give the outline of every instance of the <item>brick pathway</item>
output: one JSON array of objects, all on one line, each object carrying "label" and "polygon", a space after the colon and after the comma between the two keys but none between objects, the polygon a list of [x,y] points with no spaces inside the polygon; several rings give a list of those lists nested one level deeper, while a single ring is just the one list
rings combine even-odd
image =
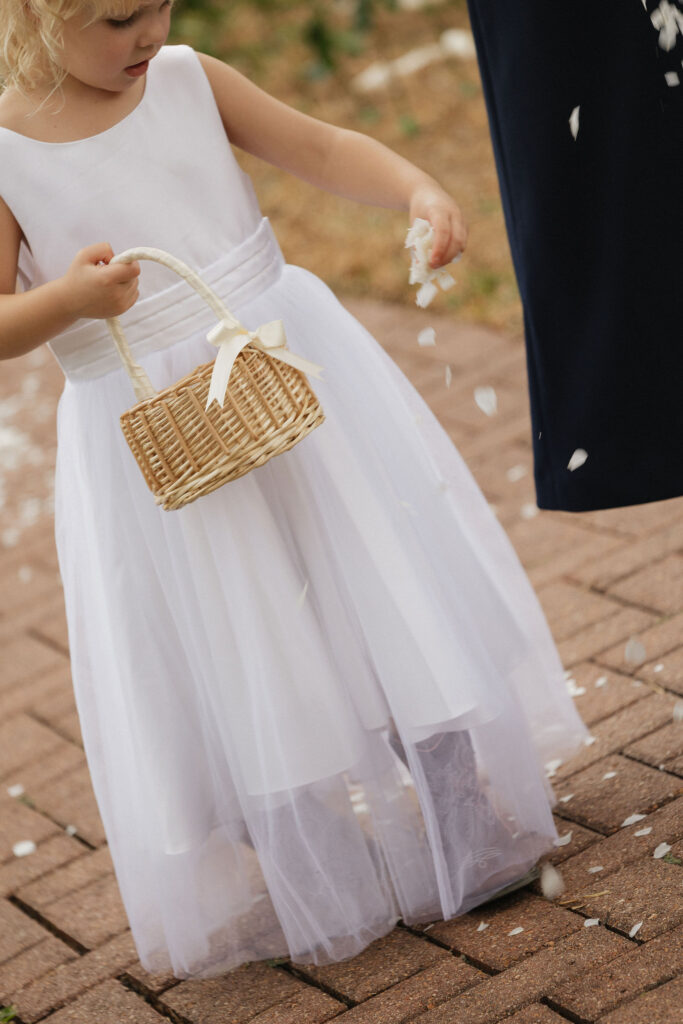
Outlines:
[{"label": "brick pathway", "polygon": [[[253,962],[220,979],[198,982],[148,975],[137,961],[91,788],[70,684],[66,630],[52,534],[51,492],[55,449],[54,413],[62,377],[46,352],[3,364],[0,403],[0,946],[0,1004],[14,1005],[17,1021],[59,1024],[150,1024],[163,1020],[184,1024],[312,1024],[334,1019],[347,1024],[483,1024],[505,1020],[521,1024],[599,1021],[603,1024],[670,1024],[682,1020],[683,974],[683,725],[673,713],[683,689],[683,500],[583,515],[538,513],[534,506],[523,346],[483,328],[459,327],[434,315],[364,303],[348,304],[380,338],[447,427],[507,530],[538,592],[559,646],[579,708],[595,738],[573,762],[557,768],[558,824],[563,843],[553,854],[565,877],[567,893],[555,904],[529,889],[457,920],[414,929],[399,927],[352,961],[320,968]],[[488,418],[472,400],[477,385],[493,385],[498,395],[498,414]],[[429,322],[439,330],[437,348],[419,349],[415,334]],[[29,855],[15,856],[15,843],[35,843]],[[447,364],[453,373],[449,390],[445,380]]]}]

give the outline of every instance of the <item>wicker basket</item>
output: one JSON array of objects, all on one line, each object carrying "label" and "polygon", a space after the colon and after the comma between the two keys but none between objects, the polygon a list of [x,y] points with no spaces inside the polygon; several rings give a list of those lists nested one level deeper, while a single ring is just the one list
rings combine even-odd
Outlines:
[{"label": "wicker basket", "polygon": [[157,503],[167,510],[177,509],[264,464],[273,457],[288,450],[324,421],[324,413],[304,374],[318,375],[320,368],[289,352],[280,321],[248,333],[195,272],[171,255],[155,248],[136,248],[117,255],[111,262],[151,260],[165,265],[180,275],[205,299],[220,320],[208,338],[220,347],[218,357],[157,394],[144,371],[134,360],[117,317],[106,320],[124,366],[130,376],[138,403],[121,416],[121,426],[128,444]]}]

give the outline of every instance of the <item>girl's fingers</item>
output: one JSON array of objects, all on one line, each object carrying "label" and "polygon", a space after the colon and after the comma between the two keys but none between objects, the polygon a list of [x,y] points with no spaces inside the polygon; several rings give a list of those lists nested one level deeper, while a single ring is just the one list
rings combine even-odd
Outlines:
[{"label": "girl's fingers", "polygon": [[138,262],[134,262],[129,264],[123,263],[119,263],[107,266],[104,270],[110,283],[114,284],[119,283],[125,283],[137,279],[140,274],[140,266]]},{"label": "girl's fingers", "polygon": [[468,232],[465,224],[462,218],[453,218],[449,249],[447,255],[446,263],[451,261],[463,253],[467,243]]},{"label": "girl's fingers", "polygon": [[451,227],[450,218],[441,215],[430,220],[434,229],[434,241],[430,261],[431,268],[436,268],[444,264],[451,242]]},{"label": "girl's fingers", "polygon": [[97,243],[86,247],[79,252],[78,255],[83,263],[97,264],[101,262],[108,264],[114,255],[114,251],[109,243]]}]

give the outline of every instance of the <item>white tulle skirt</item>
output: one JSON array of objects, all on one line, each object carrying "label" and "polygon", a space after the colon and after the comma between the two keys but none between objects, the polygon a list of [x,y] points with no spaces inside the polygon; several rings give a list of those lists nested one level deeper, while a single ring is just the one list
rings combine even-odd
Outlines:
[{"label": "white tulle skirt", "polygon": [[[392,361],[317,278],[300,268],[285,267],[274,282],[234,310],[250,328],[282,316],[291,348],[325,367],[325,382],[314,382],[327,420],[293,450],[178,512],[157,508],[118,427],[118,416],[134,402],[128,378],[118,370],[88,381],[68,380],[59,406],[56,535],[65,590],[75,692],[88,763],[133,935],[144,967],[185,978],[217,975],[246,961],[286,955],[299,962],[327,963],[355,955],[401,919],[409,924],[459,915],[525,872],[556,838],[543,763],[570,755],[584,737],[545,620],[516,555],[456,450],[429,410]],[[155,386],[167,386],[215,354],[200,331],[142,360]]]}]

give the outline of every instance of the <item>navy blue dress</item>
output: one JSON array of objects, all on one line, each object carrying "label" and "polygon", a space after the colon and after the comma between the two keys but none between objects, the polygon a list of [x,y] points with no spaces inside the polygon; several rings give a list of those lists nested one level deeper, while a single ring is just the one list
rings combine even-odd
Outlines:
[{"label": "navy blue dress", "polygon": [[[582,511],[660,500],[683,494],[683,64],[683,0],[571,0],[566,4],[541,0],[468,0],[487,104],[509,238],[524,309],[537,497],[540,508]],[[567,465],[576,449],[585,449],[589,459],[572,472]]]}]

